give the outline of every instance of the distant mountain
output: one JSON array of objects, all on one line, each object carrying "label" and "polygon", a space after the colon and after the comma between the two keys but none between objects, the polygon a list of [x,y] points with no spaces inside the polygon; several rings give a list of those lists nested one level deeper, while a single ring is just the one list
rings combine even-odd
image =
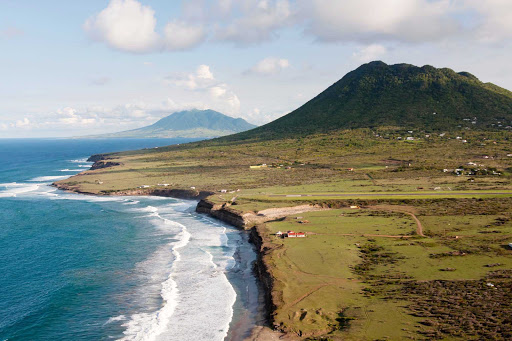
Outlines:
[{"label": "distant mountain", "polygon": [[98,135],[93,137],[114,138],[210,138],[222,136],[244,131],[257,127],[240,118],[233,118],[212,110],[194,110],[176,112],[164,118],[149,126],[132,130],[109,134]]},{"label": "distant mountain", "polygon": [[272,138],[329,131],[337,129],[388,126],[412,129],[433,130],[470,129],[505,129],[512,124],[512,92],[490,83],[483,83],[470,73],[464,72],[457,73],[449,68],[438,69],[431,66],[418,67],[406,64],[388,65],[378,60],[364,65],[349,73],[316,97],[298,109],[270,123],[247,132],[228,137],[232,140],[252,138]]}]

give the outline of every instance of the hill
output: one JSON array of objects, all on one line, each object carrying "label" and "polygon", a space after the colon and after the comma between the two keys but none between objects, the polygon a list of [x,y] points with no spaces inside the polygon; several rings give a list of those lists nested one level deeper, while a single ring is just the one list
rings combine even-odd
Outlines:
[{"label": "hill", "polygon": [[[201,199],[197,211],[250,230],[258,255],[254,268],[261,280],[268,324],[291,340],[417,340],[422,339],[455,340],[510,340],[512,327],[512,251],[508,246],[512,239],[512,132],[507,127],[510,123],[510,92],[490,84],[484,84],[468,73],[456,73],[451,70],[374,62],[355,70],[295,112],[261,128],[212,140],[156,148],[93,156],[93,169],[54,184],[61,189],[100,195],[152,195]],[[305,232],[306,238],[279,238],[278,231]],[[421,130],[443,130],[426,133]]]},{"label": "hill", "polygon": [[373,128],[386,126],[407,129],[418,129],[427,131],[446,130],[503,128],[512,125],[512,92],[490,83],[484,83],[470,73],[464,72],[457,73],[449,68],[438,69],[431,66],[418,67],[407,64],[388,65],[378,60],[361,66],[344,77],[298,109],[264,126],[229,138],[233,140],[263,137],[275,138],[283,135],[288,136],[325,132],[338,129]]},{"label": "hill", "polygon": [[168,116],[161,119],[152,125],[132,130],[109,134],[100,135],[94,137],[111,138],[212,138],[242,132],[257,127],[240,118],[233,118],[212,110],[193,110],[176,112]]}]

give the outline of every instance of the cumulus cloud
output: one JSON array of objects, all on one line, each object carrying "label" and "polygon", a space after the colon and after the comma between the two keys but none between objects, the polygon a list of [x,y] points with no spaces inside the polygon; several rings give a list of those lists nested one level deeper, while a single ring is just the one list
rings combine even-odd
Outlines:
[{"label": "cumulus cloud", "polygon": [[438,40],[458,31],[460,25],[449,15],[455,10],[450,0],[391,0],[387,1],[373,0],[347,0],[343,1],[331,0],[299,0],[301,7],[301,16],[307,20],[306,32],[320,41],[328,42],[339,41],[365,41],[370,42],[386,40],[413,42]]},{"label": "cumulus cloud", "polygon": [[[105,43],[112,48],[134,53],[189,50],[207,41],[226,41],[243,46],[269,41],[277,37],[283,28],[291,28],[302,31],[316,41],[325,43],[348,42],[370,45],[392,41],[410,43],[440,41],[450,38],[476,39],[482,42],[498,42],[512,37],[512,2],[508,0],[386,0],[294,0],[190,0],[183,2],[182,11],[164,25],[159,33],[155,12],[150,6],[144,5],[138,0],[110,0],[107,7],[84,22],[84,29],[92,39]],[[23,32],[13,28],[0,31],[0,37],[14,36]]]},{"label": "cumulus cloud", "polygon": [[87,125],[91,125],[96,123],[96,118],[92,117],[85,117],[79,114],[77,114],[77,110],[73,108],[69,107],[64,108],[60,109],[56,113],[61,116],[58,118],[58,122],[67,125],[78,125],[82,126]]},{"label": "cumulus cloud", "polygon": [[31,123],[29,119],[26,117],[20,120],[18,120],[12,125],[17,128],[27,128],[29,127]]},{"label": "cumulus cloud", "polygon": [[387,49],[383,45],[377,44],[372,44],[362,48],[358,51],[353,53],[353,59],[359,62],[363,63],[371,61],[378,59],[387,53]]},{"label": "cumulus cloud", "polygon": [[169,84],[190,89],[190,90],[199,89],[203,89],[211,86],[215,83],[215,79],[208,65],[199,65],[194,73],[186,74],[177,74],[171,75],[165,78],[165,81]]},{"label": "cumulus cloud", "polygon": [[288,25],[292,16],[291,6],[289,0],[246,0],[238,2],[236,7],[232,3],[224,6],[235,13],[242,13],[226,25],[220,25],[217,27],[216,34],[217,39],[229,41],[242,45],[267,41],[275,37],[277,30]]},{"label": "cumulus cloud", "polygon": [[84,30],[89,34],[92,39],[103,42],[113,48],[124,51],[136,53],[142,53],[166,50],[181,50],[191,48],[200,43],[204,37],[203,28],[194,26],[182,21],[173,21],[168,23],[164,29],[163,36],[159,34],[155,31],[157,21],[155,17],[155,11],[149,6],[145,6],[136,0],[111,0],[106,8],[99,13],[88,19],[84,24]]},{"label": "cumulus cloud", "polygon": [[282,70],[287,68],[291,65],[287,59],[282,59],[269,57],[262,60],[252,67],[249,71],[249,73],[254,73],[258,74],[269,75],[278,73]]},{"label": "cumulus cloud", "polygon": [[173,51],[176,50],[185,50],[194,47],[200,43],[205,39],[206,34],[202,26],[195,26],[189,25],[185,22],[181,21],[173,21],[168,23],[167,23],[164,29],[164,45],[165,49]]},{"label": "cumulus cloud", "polygon": [[217,106],[218,107],[223,107],[225,112],[231,113],[235,113],[239,112],[240,108],[240,101],[237,95],[231,90],[230,90],[226,84],[220,84],[207,89],[212,99]]},{"label": "cumulus cloud", "polygon": [[144,6],[136,0],[111,0],[108,6],[98,14],[88,19],[84,24],[84,28],[90,35],[93,39],[105,42],[112,47],[121,50],[132,52],[143,52],[154,49],[158,42],[159,38],[155,30],[156,24],[155,11],[148,6]]},{"label": "cumulus cloud", "polygon": [[187,74],[176,74],[168,76],[164,80],[168,85],[175,86],[187,91],[195,94],[200,100],[196,102],[203,103],[202,107],[209,107],[223,112],[229,114],[238,114],[240,110],[240,101],[238,97],[228,84],[216,79],[209,66],[204,64],[198,66],[194,72]]}]

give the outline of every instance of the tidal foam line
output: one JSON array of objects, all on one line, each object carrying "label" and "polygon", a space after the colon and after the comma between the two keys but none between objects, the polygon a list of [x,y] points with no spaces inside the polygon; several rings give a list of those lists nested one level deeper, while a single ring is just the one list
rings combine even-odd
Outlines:
[{"label": "tidal foam line", "polygon": [[169,243],[167,247],[171,247],[174,260],[168,278],[162,284],[160,295],[163,301],[162,307],[158,310],[152,313],[140,313],[132,315],[130,321],[122,325],[127,328],[124,332],[125,336],[119,340],[126,341],[124,340],[149,341],[155,340],[158,336],[166,331],[168,327],[169,321],[175,310],[179,299],[179,292],[176,282],[173,277],[177,266],[181,259],[181,255],[178,250],[186,246],[189,242],[191,236],[184,225],[166,219],[159,216],[156,208],[149,206],[148,209],[156,216],[164,220],[164,223],[182,227],[182,230],[178,236],[179,240],[177,242]]}]

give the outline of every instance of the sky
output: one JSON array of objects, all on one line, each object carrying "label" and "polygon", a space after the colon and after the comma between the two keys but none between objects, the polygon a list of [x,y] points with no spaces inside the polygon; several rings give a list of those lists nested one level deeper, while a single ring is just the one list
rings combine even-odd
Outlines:
[{"label": "sky", "polygon": [[458,72],[466,70],[484,81],[512,90],[512,1],[507,0],[107,0],[69,1],[65,0],[0,0],[0,138],[65,137],[121,131],[146,126],[176,111],[191,109],[213,109],[233,117],[241,117],[254,124],[265,124],[296,109],[355,68],[372,60],[381,60],[389,64],[406,63],[422,66],[448,67]]}]

